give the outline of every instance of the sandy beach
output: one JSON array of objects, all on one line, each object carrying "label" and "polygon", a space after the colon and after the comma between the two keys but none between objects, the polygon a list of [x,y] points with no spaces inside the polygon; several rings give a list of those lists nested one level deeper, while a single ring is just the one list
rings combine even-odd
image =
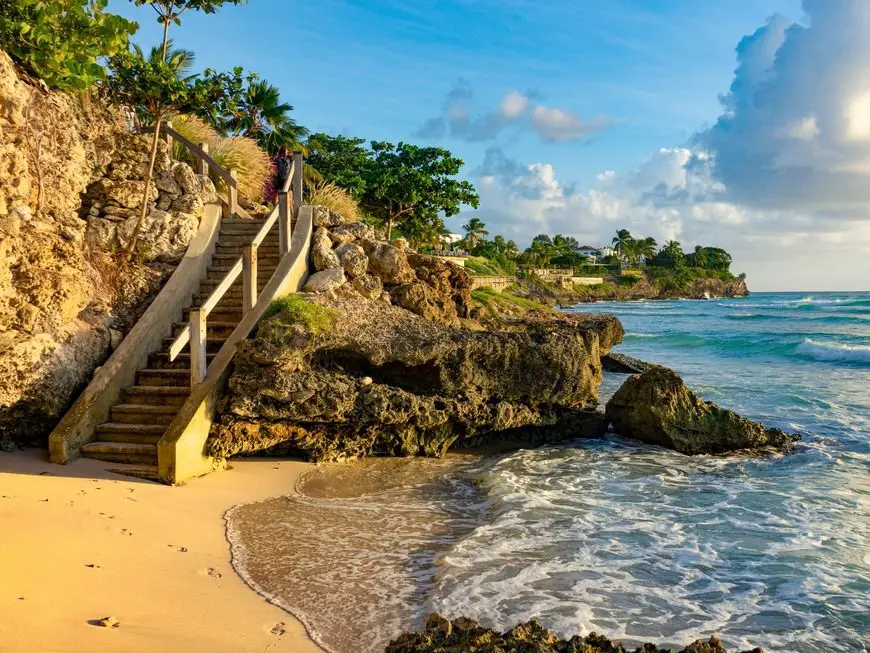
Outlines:
[{"label": "sandy beach", "polygon": [[[320,652],[293,617],[256,594],[232,570],[223,516],[230,506],[293,493],[295,481],[310,465],[294,461],[252,460],[233,463],[233,469],[191,481],[183,487],[169,487],[108,472],[117,465],[82,459],[64,467],[46,463],[44,450],[0,454],[0,615],[0,653],[79,652],[253,651]],[[117,627],[102,627],[95,622],[110,615],[119,621]]]}]

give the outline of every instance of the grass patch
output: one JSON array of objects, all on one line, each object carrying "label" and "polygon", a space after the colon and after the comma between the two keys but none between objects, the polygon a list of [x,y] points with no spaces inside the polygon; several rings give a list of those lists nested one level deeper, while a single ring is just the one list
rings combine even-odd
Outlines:
[{"label": "grass patch", "polygon": [[484,257],[469,257],[465,259],[465,268],[474,275],[481,276],[510,276],[515,273],[515,269],[509,269],[509,266],[502,265],[498,261]]},{"label": "grass patch", "polygon": [[306,198],[306,204],[324,206],[333,212],[342,216],[346,222],[361,222],[361,215],[357,201],[344,189],[330,182],[314,184]]},{"label": "grass patch", "polygon": [[525,310],[537,310],[550,311],[552,308],[544,304],[522,297],[512,294],[506,290],[501,293],[487,287],[482,287],[472,291],[471,296],[473,300],[492,312],[499,312],[499,307],[510,308],[519,308]]},{"label": "grass patch", "polygon": [[305,325],[313,335],[317,335],[332,328],[335,320],[335,314],[332,309],[315,304],[300,297],[291,295],[272,301],[264,314],[264,318],[277,318],[272,321],[273,326],[282,327],[287,327],[297,324]]}]

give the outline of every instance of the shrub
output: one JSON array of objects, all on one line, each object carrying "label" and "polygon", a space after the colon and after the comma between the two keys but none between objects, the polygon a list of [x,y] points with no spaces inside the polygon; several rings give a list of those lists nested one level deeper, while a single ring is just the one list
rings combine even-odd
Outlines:
[{"label": "shrub", "polygon": [[[195,144],[208,143],[210,151],[215,150],[220,138],[214,128],[196,116],[188,115],[181,115],[172,119],[172,126],[174,130]],[[173,148],[173,158],[187,163],[195,168],[198,168],[196,159],[185,145],[179,142],[175,142]]]},{"label": "shrub", "polygon": [[360,210],[357,202],[348,191],[332,182],[314,184],[305,200],[307,204],[324,206],[331,211],[340,215],[348,222],[357,222],[361,220]]},{"label": "shrub", "polygon": [[104,12],[108,0],[0,0],[0,43],[5,51],[29,73],[44,80],[49,87],[65,91],[83,91],[106,77],[106,70],[98,62],[99,58],[112,56],[127,49],[129,36],[136,32],[138,24],[116,15]]},{"label": "shrub", "polygon": [[[268,154],[260,148],[255,140],[245,137],[233,137],[226,139],[222,139],[217,142],[211,155],[214,160],[225,169],[230,170],[235,169],[237,173],[237,186],[239,195],[253,202],[260,202],[263,198],[266,180],[270,176],[272,167]],[[223,182],[216,178],[214,180],[218,188],[224,188]]]}]

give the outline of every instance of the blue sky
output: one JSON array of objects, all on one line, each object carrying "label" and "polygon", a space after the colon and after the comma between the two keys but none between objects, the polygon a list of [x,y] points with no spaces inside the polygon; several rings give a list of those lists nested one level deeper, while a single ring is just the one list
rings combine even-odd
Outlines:
[{"label": "blue sky", "polygon": [[[723,147],[720,98],[734,82],[740,41],[757,30],[775,36],[770,17],[778,13],[807,27],[825,13],[846,24],[867,18],[857,0],[799,0],[551,0],[339,1],[253,0],[239,7],[225,7],[213,16],[189,14],[172,34],[177,45],[195,50],[199,66],[226,69],[238,65],[258,72],[281,89],[300,123],[312,129],[378,139],[443,144],[467,161],[467,175],[481,188],[480,214],[491,226],[522,243],[540,231],[561,231],[601,243],[623,222],[635,231],[660,238],[676,237],[690,245],[715,237],[735,252],[736,267],[747,270],[756,287],[790,289],[847,287],[848,274],[821,281],[782,273],[782,267],[804,255],[817,229],[789,229],[788,212],[798,225],[815,220],[826,233],[842,235],[857,220],[833,223],[765,198],[764,206],[752,207],[753,199],[725,197],[742,184],[718,179],[718,165],[704,174],[705,196],[697,196],[698,152]],[[150,46],[161,36],[152,9],[112,0],[110,9],[140,22],[138,41]],[[768,270],[756,261],[777,225],[794,240],[794,252],[785,251]],[[681,206],[674,210],[674,191],[681,186]],[[427,120],[442,124],[439,129],[422,129]],[[748,230],[755,234],[755,244],[744,244]],[[468,121],[463,126],[450,120],[458,114]],[[827,256],[841,256],[835,242]],[[652,185],[641,193],[641,180]]]}]

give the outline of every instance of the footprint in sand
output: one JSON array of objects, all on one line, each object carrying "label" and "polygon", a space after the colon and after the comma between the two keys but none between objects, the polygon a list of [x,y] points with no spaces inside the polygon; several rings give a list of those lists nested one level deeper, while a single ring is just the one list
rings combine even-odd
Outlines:
[{"label": "footprint in sand", "polygon": [[203,572],[208,576],[217,580],[222,579],[222,573],[213,568],[208,568]]},{"label": "footprint in sand", "polygon": [[286,632],[286,624],[283,622],[279,622],[273,626],[270,632],[274,635],[279,636],[283,636]]}]

